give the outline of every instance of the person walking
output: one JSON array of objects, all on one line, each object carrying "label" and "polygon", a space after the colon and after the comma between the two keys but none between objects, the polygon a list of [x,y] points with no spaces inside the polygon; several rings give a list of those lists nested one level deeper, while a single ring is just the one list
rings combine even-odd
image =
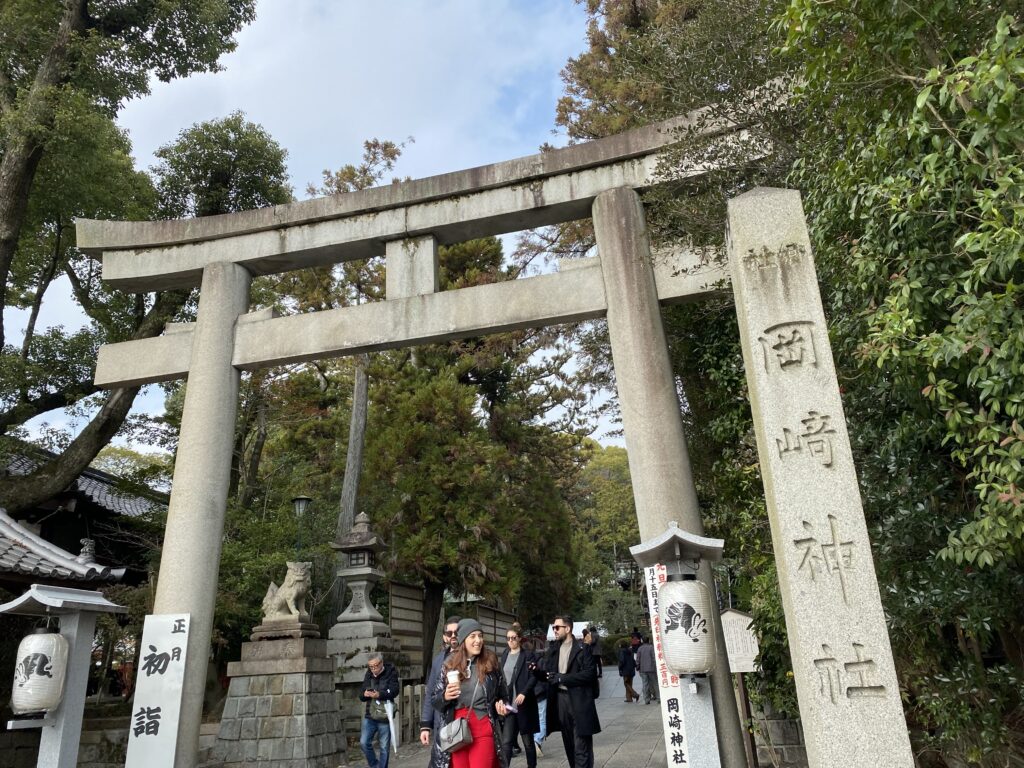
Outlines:
[{"label": "person walking", "polygon": [[657,677],[657,663],[653,645],[644,637],[636,651],[636,668],[641,678],[643,686],[643,697],[646,705],[653,701],[660,701]]},{"label": "person walking", "polygon": [[[384,661],[381,653],[371,653],[368,658],[367,668],[359,696],[360,701],[365,702],[364,715],[361,730],[360,745],[369,768],[388,768],[391,733],[385,702],[394,701],[399,691],[399,682],[397,670],[393,665]],[[379,755],[374,752],[373,745],[374,735],[378,739],[380,751]]]},{"label": "person walking", "polygon": [[590,627],[584,629],[582,633],[582,640],[584,644],[588,646],[594,658],[597,677],[600,680],[603,676],[603,662],[596,628]]},{"label": "person walking", "polygon": [[[462,619],[457,626],[457,648],[442,664],[443,675],[435,683],[432,698],[434,707],[442,713],[445,724],[461,717],[467,721],[473,740],[469,746],[452,753],[437,750],[438,759],[436,763],[432,759],[431,768],[507,768],[500,746],[501,728],[497,719],[508,714],[505,704],[508,695],[501,669],[496,654],[486,647],[481,624],[473,619]],[[448,679],[448,672],[457,672],[452,681]]]},{"label": "person walking", "polygon": [[535,688],[538,682],[529,667],[537,662],[537,658],[533,652],[522,648],[522,626],[514,622],[506,633],[507,648],[500,659],[500,664],[508,691],[509,698],[506,703],[509,714],[505,717],[502,736],[502,746],[506,764],[511,763],[513,748],[521,734],[528,768],[536,768],[537,754],[533,734],[539,730],[539,716]]},{"label": "person walking", "polygon": [[[442,638],[442,648],[434,657],[428,674],[425,680],[425,691],[429,693],[434,689],[439,678],[443,675],[442,666],[446,658],[458,647],[457,630],[460,617],[452,616],[446,619],[444,626]],[[436,743],[436,733],[441,724],[441,714],[434,707],[430,695],[424,695],[421,710],[420,741],[423,746],[433,746],[430,762],[435,762],[433,753],[438,750]]]},{"label": "person walking", "polygon": [[619,673],[623,680],[626,694],[625,703],[632,703],[639,700],[639,695],[632,686],[633,680],[636,673],[636,665],[633,652],[626,640],[624,639],[620,641],[617,656]]},{"label": "person walking", "polygon": [[[544,757],[542,744],[547,735],[547,728],[546,724],[547,716],[547,696],[548,688],[547,683],[537,678],[534,691],[538,706],[538,715],[539,727],[537,731],[534,735],[534,741],[536,750],[539,757]],[[540,638],[530,641],[531,648],[538,659],[541,657],[540,648]]]},{"label": "person walking", "polygon": [[595,704],[594,691],[596,672],[593,656],[572,634],[573,623],[570,617],[560,614],[553,619],[552,628],[555,636],[544,657],[534,668],[535,675],[548,683],[547,732],[561,731],[563,743],[569,768],[594,768],[593,736],[601,731]]}]

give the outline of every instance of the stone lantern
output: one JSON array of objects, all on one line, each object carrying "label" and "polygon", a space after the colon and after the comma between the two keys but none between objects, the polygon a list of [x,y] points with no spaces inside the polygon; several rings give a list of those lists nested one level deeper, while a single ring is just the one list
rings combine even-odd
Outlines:
[{"label": "stone lantern", "polygon": [[[384,545],[369,526],[369,517],[363,512],[355,517],[352,529],[337,541],[331,543],[332,548],[341,553],[343,564],[337,569],[337,577],[345,582],[352,593],[350,603],[336,619],[338,623],[329,633],[332,638],[339,636],[335,631],[339,626],[359,622],[370,622],[374,634],[385,634],[389,630],[382,617],[369,600],[369,595],[374,585],[384,577],[384,573],[376,568],[378,554],[384,549]],[[353,636],[348,632],[343,632],[343,636]]]},{"label": "stone lantern", "polygon": [[338,553],[337,579],[344,581],[352,593],[351,600],[329,631],[328,652],[335,660],[335,684],[341,695],[347,733],[359,732],[364,705],[358,698],[370,653],[381,652],[387,660],[399,667],[400,676],[410,678],[407,658],[403,659],[400,642],[391,637],[391,630],[369,599],[372,589],[385,575],[377,566],[379,553],[385,548],[383,543],[370,528],[368,516],[363,512],[356,516],[351,531],[330,544]]}]

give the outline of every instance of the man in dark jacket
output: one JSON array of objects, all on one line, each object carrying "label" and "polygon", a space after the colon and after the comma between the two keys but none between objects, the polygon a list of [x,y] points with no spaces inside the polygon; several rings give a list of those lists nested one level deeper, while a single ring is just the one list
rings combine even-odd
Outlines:
[{"label": "man in dark jacket", "polygon": [[644,637],[636,651],[636,668],[641,678],[643,685],[643,695],[645,704],[660,700],[657,670],[657,661],[654,646]]},{"label": "man in dark jacket", "polygon": [[[360,745],[368,764],[368,768],[387,768],[391,738],[390,727],[386,711],[386,702],[395,700],[399,692],[399,682],[397,670],[392,664],[384,661],[381,653],[370,653],[368,660],[368,666],[358,698],[365,703],[364,715],[361,731]],[[373,745],[374,734],[378,738],[380,750],[379,756],[374,752]]]},{"label": "man in dark jacket", "polygon": [[442,721],[441,713],[433,707],[431,694],[440,675],[443,664],[448,655],[458,647],[457,632],[460,616],[451,616],[445,622],[442,640],[442,648],[435,656],[425,682],[425,692],[421,711],[420,738],[422,746],[430,746],[433,741],[436,751],[436,732]]},{"label": "man in dark jacket", "polygon": [[548,732],[561,731],[564,748],[570,768],[594,768],[593,736],[601,730],[596,708],[593,688],[597,678],[594,657],[572,634],[573,623],[570,617],[559,614],[551,624],[556,638],[551,642],[543,660],[537,665],[535,675],[548,682],[547,728]]}]

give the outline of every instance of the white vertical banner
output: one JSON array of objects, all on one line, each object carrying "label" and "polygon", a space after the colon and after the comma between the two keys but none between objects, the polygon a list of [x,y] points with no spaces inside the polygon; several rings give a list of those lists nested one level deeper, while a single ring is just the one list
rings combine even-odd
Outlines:
[{"label": "white vertical banner", "polygon": [[679,678],[668,669],[662,642],[659,612],[659,587],[667,580],[667,570],[663,564],[644,568],[646,586],[648,597],[651,632],[651,642],[654,648],[657,665],[658,684],[667,762],[669,767],[689,764],[689,747],[681,709]]},{"label": "white vertical banner", "polygon": [[182,701],[186,657],[191,614],[167,614],[163,615],[149,615],[145,619],[139,665],[136,671],[136,685],[130,725],[125,768],[173,768],[178,737],[178,725]]}]

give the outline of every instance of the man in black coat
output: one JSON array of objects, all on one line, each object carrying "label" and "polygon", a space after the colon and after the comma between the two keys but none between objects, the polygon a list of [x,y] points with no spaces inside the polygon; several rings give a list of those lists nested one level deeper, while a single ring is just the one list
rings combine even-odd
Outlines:
[{"label": "man in black coat", "polygon": [[458,624],[462,617],[450,616],[445,622],[442,640],[442,649],[434,656],[430,670],[425,680],[425,692],[421,711],[420,738],[422,746],[430,746],[433,741],[436,749],[436,731],[440,727],[442,719],[441,713],[433,707],[431,694],[440,675],[443,664],[448,655],[458,647],[457,634]]},{"label": "man in black coat", "polygon": [[594,688],[597,679],[595,663],[589,649],[572,636],[573,623],[570,617],[560,614],[553,619],[552,626],[555,636],[541,662],[537,664],[535,673],[539,679],[548,681],[547,732],[561,731],[564,748],[570,768],[594,768],[593,736],[601,731],[595,703]]},{"label": "man in black coat", "polygon": [[[376,652],[369,654],[367,668],[359,695],[359,700],[365,703],[360,740],[360,745],[366,759],[368,768],[387,768],[389,760],[389,750],[391,739],[390,723],[387,717],[385,703],[396,699],[400,689],[398,674],[394,665],[384,661],[382,654]],[[374,735],[379,742],[380,754],[374,752],[373,745]]]}]

